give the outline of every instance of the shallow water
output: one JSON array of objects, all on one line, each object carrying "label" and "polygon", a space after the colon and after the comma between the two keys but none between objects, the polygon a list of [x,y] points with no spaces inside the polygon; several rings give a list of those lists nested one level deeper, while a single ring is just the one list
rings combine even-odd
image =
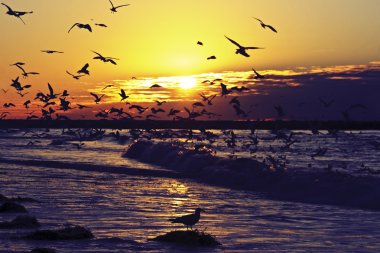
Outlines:
[{"label": "shallow water", "polygon": [[[9,196],[27,196],[39,199],[42,203],[24,203],[30,213],[38,218],[44,228],[52,228],[67,223],[78,224],[88,227],[95,235],[96,239],[77,242],[37,242],[10,238],[29,231],[0,230],[0,252],[23,252],[39,246],[56,248],[58,252],[152,252],[193,251],[258,252],[377,252],[380,247],[380,213],[355,209],[268,200],[256,193],[240,191],[204,185],[188,180],[135,176],[102,172],[89,172],[77,170],[15,165],[11,164],[0,164],[0,193]],[[126,159],[119,156],[126,146],[115,143],[111,137],[96,141],[86,141],[81,151],[69,143],[59,146],[49,146],[50,140],[58,135],[58,131],[51,131],[51,136],[32,146],[26,146],[30,139],[19,132],[1,134],[0,143],[0,154],[2,158],[15,159],[34,159],[59,161],[85,164],[116,165],[154,171],[162,168]],[[359,134],[341,133],[337,141],[332,137],[325,135],[308,135],[304,131],[294,138],[310,142],[304,144],[296,142],[286,156],[290,161],[288,166],[295,169],[302,168],[303,163],[312,163],[311,170],[333,162],[339,165],[339,159],[346,159],[344,149],[362,151],[348,157],[349,165],[345,169],[354,172],[362,161],[367,161],[374,168],[378,168],[378,159],[373,152],[368,151],[374,148],[367,142],[379,139],[379,132],[366,132]],[[192,212],[198,205],[206,210],[197,229],[206,231],[216,236],[223,246],[216,249],[193,249],[147,241],[147,239],[180,227],[167,222],[167,218]],[[284,144],[278,140],[271,140],[272,135],[267,131],[258,132],[261,142],[258,153],[240,152],[237,147],[235,154],[242,156],[265,156],[269,144],[275,149]],[[309,155],[317,149],[319,145],[327,146],[330,151],[323,157],[311,159]],[[225,155],[230,148],[223,146],[224,141],[221,139],[216,141],[218,155]],[[0,214],[0,221],[13,219],[16,215]],[[281,155],[277,151],[272,155]],[[296,155],[302,151],[303,156]],[[245,134],[241,131],[238,136]]]}]

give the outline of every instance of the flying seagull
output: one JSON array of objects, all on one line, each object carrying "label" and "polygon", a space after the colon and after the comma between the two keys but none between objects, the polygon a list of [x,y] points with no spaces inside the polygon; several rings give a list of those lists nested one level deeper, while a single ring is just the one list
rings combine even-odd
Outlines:
[{"label": "flying seagull", "polygon": [[81,69],[76,72],[79,74],[91,75],[90,74],[90,73],[88,69],[89,65],[87,62]]},{"label": "flying seagull", "polygon": [[101,55],[101,54],[94,51],[91,51],[94,53],[98,55],[99,56],[96,56],[92,59],[97,59],[102,61],[105,62],[109,62],[115,65],[117,65],[117,62],[116,64],[115,60],[119,60],[120,59],[109,57],[105,57]]},{"label": "flying seagull", "polygon": [[126,91],[125,93],[124,89],[121,89],[121,92],[119,94],[121,98],[121,102],[122,101],[128,98],[130,96],[126,95]]},{"label": "flying seagull", "polygon": [[213,60],[217,59],[216,56],[213,55],[213,56],[208,57],[207,60]]},{"label": "flying seagull", "polygon": [[265,48],[257,47],[246,47],[242,46],[235,41],[231,39],[226,36],[225,36],[229,41],[238,47],[237,51],[236,49],[236,54],[240,54],[246,57],[250,57],[250,55],[245,51],[251,49],[253,50],[256,49],[263,49]]},{"label": "flying seagull", "polygon": [[263,28],[265,29],[268,28],[273,31],[273,32],[278,33],[277,31],[273,26],[265,24],[262,20],[259,19],[254,17],[254,19],[258,20]]},{"label": "flying seagull", "polygon": [[92,29],[90,25],[88,24],[75,23],[69,30],[68,32],[69,34],[71,30],[75,27],[77,27],[81,29],[86,29],[90,32],[92,32]]},{"label": "flying seagull", "polygon": [[256,76],[255,75],[254,79],[263,79],[266,77],[264,76],[259,73],[253,68],[252,69],[254,72]]},{"label": "flying seagull", "polygon": [[42,50],[40,51],[48,54],[60,53],[59,54],[65,53],[61,51],[51,50]]},{"label": "flying seagull", "polygon": [[101,23],[95,23],[96,26],[98,26],[106,28],[109,27],[105,24]]},{"label": "flying seagull", "polygon": [[98,95],[94,93],[89,93],[95,98],[94,102],[97,104],[100,102],[104,95],[105,97],[105,94],[103,94],[99,97]]},{"label": "flying seagull", "polygon": [[173,223],[181,223],[185,225],[188,230],[188,228],[189,226],[192,230],[192,226],[196,224],[200,220],[200,216],[201,212],[205,212],[203,209],[199,208],[197,208],[194,213],[195,214],[191,214],[175,218],[171,219],[168,220],[172,222]]},{"label": "flying seagull", "polygon": [[125,4],[117,6],[114,6],[114,5],[111,0],[109,0],[110,4],[111,4],[112,8],[110,8],[111,12],[113,13],[117,12],[117,9],[123,7],[131,5],[129,4]]},{"label": "flying seagull", "polygon": [[25,24],[25,23],[21,17],[22,16],[26,14],[30,14],[34,12],[33,11],[27,12],[20,11],[16,11],[12,10],[12,8],[7,5],[3,3],[1,4],[3,5],[9,10],[5,13],[11,16],[14,16],[18,18]]},{"label": "flying seagull", "polygon": [[82,77],[86,75],[76,75],[72,74],[68,71],[65,72],[74,78],[74,79],[78,80]]},{"label": "flying seagull", "polygon": [[199,41],[198,40],[197,45],[203,46],[204,45],[203,42]]}]

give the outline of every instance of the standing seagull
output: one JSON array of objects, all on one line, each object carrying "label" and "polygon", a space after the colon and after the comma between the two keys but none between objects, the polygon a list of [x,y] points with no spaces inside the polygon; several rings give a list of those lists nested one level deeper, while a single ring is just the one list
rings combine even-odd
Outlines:
[{"label": "standing seagull", "polygon": [[273,26],[265,24],[262,20],[259,19],[254,17],[254,19],[258,20],[263,28],[265,29],[268,28],[273,31],[273,32],[278,33],[277,31]]},{"label": "standing seagull", "polygon": [[26,14],[31,14],[34,12],[32,11],[28,12],[16,11],[12,10],[9,6],[3,3],[1,4],[3,5],[9,10],[5,13],[11,16],[14,16],[18,18],[25,24],[25,23],[21,17],[22,16]]},{"label": "standing seagull", "polygon": [[173,223],[181,223],[185,225],[188,230],[189,225],[192,230],[192,226],[196,224],[200,220],[200,216],[201,212],[205,212],[203,209],[199,208],[198,207],[195,211],[195,213],[171,219],[168,220],[172,222]]},{"label": "standing seagull", "polygon": [[70,32],[73,28],[77,26],[78,28],[82,29],[86,29],[90,32],[92,32],[92,29],[90,25],[88,24],[75,23],[69,30],[68,33],[70,33]]},{"label": "standing seagull", "polygon": [[251,49],[253,50],[256,49],[263,49],[265,48],[255,47],[246,47],[242,46],[235,41],[231,39],[226,36],[225,36],[229,41],[238,47],[237,51],[236,49],[236,54],[240,54],[246,57],[250,57],[250,55],[245,51]]},{"label": "standing seagull", "polygon": [[127,4],[116,6],[115,7],[111,0],[109,0],[110,4],[111,4],[112,8],[110,8],[111,12],[113,13],[117,12],[117,9],[123,7],[128,6],[131,4]]}]

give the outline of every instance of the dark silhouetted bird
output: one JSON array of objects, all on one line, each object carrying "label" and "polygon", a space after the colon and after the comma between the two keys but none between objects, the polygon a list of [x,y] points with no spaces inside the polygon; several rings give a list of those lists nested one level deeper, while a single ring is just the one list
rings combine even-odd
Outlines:
[{"label": "dark silhouetted bird", "polygon": [[79,74],[91,75],[90,74],[90,73],[88,69],[89,68],[89,64],[87,62],[81,69],[76,72]]},{"label": "dark silhouetted bird", "polygon": [[53,50],[42,50],[40,51],[48,54],[52,54],[56,53],[61,54],[65,52]]},{"label": "dark silhouetted bird", "polygon": [[94,53],[98,55],[99,56],[96,56],[92,59],[97,59],[102,61],[105,62],[109,62],[115,65],[117,65],[117,62],[116,64],[115,60],[119,60],[120,59],[109,57],[105,57],[101,55],[101,54],[94,51],[91,51]]},{"label": "dark silhouetted bird", "polygon": [[74,79],[78,80],[82,77],[86,75],[74,75],[72,74],[68,71],[65,72],[74,78]]},{"label": "dark silhouetted bird", "polygon": [[266,77],[264,76],[259,73],[253,68],[251,69],[254,71],[255,75],[254,79],[263,79]]},{"label": "dark silhouetted bird", "polygon": [[128,97],[123,89],[121,89],[121,92],[119,94],[121,98],[121,102],[122,101],[128,98],[129,96]]},{"label": "dark silhouetted bird", "polygon": [[197,45],[203,46],[203,44],[200,40],[199,42],[198,40]]},{"label": "dark silhouetted bird", "polygon": [[237,51],[236,49],[236,54],[240,54],[246,57],[250,57],[250,56],[246,51],[250,49],[254,50],[257,49],[263,49],[265,48],[257,47],[246,47],[242,46],[235,41],[231,39],[226,36],[225,36],[229,41],[238,47]]},{"label": "dark silhouetted bird", "polygon": [[189,226],[192,230],[192,228],[196,223],[198,223],[201,217],[201,212],[205,212],[203,209],[199,208],[197,208],[193,214],[185,215],[180,217],[169,219],[172,223],[181,223],[185,225],[188,230]]},{"label": "dark silhouetted bird", "polygon": [[106,94],[103,94],[99,97],[98,95],[94,93],[89,93],[96,99],[94,101],[97,105],[105,95]]},{"label": "dark silhouetted bird", "polygon": [[68,31],[69,34],[71,30],[75,27],[77,27],[81,29],[85,29],[89,31],[90,32],[92,32],[92,29],[90,25],[88,24],[75,23]]},{"label": "dark silhouetted bird", "polygon": [[213,60],[217,59],[216,56],[213,55],[213,56],[208,57],[207,60]]},{"label": "dark silhouetted bird", "polygon": [[111,8],[110,9],[112,13],[118,12],[117,11],[117,9],[123,7],[131,5],[129,4],[125,4],[117,6],[114,6],[114,5],[111,0],[109,0],[110,4],[111,4]]},{"label": "dark silhouetted bird", "polygon": [[3,3],[0,3],[6,7],[9,10],[5,13],[11,16],[14,16],[18,18],[25,24],[25,23],[21,17],[22,16],[26,14],[30,14],[34,12],[32,11],[27,12],[21,11],[16,11],[12,9],[12,8],[7,5]]},{"label": "dark silhouetted bird", "polygon": [[254,19],[258,20],[263,28],[265,29],[268,28],[274,32],[277,33],[277,31],[273,26],[265,24],[262,20],[259,19],[254,17]]}]

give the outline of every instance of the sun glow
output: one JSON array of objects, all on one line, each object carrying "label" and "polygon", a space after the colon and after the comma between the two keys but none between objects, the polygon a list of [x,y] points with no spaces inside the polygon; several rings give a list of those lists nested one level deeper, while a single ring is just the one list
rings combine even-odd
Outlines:
[{"label": "sun glow", "polygon": [[183,89],[190,89],[195,87],[197,83],[196,84],[196,79],[192,77],[184,77],[179,80],[179,87]]}]

